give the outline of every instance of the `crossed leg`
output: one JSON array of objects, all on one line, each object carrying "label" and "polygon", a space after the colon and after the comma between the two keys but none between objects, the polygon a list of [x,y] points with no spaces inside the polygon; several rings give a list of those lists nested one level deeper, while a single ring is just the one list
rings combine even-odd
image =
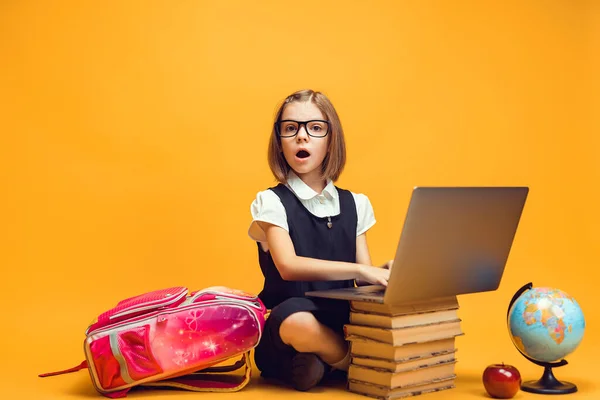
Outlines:
[{"label": "crossed leg", "polygon": [[313,353],[317,355],[326,363],[338,369],[347,370],[349,362],[348,345],[344,338],[328,327],[319,322],[311,312],[297,312],[284,319],[280,326],[279,333],[282,341],[286,344],[291,346],[297,351],[301,353]]}]

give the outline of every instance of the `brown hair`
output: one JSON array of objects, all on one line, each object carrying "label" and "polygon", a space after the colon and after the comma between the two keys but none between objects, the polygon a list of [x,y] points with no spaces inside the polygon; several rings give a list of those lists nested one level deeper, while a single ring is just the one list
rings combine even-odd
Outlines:
[{"label": "brown hair", "polygon": [[334,107],[328,98],[320,92],[311,90],[300,90],[288,96],[279,107],[275,117],[269,142],[268,157],[269,166],[277,181],[283,183],[287,183],[287,176],[291,168],[285,159],[282,151],[281,142],[276,130],[275,126],[280,120],[286,106],[293,102],[311,101],[324,115],[330,126],[330,131],[327,135],[331,135],[328,145],[327,154],[323,161],[321,168],[321,176],[325,179],[330,179],[335,182],[339,177],[345,165],[346,153],[343,129],[337,113]]}]

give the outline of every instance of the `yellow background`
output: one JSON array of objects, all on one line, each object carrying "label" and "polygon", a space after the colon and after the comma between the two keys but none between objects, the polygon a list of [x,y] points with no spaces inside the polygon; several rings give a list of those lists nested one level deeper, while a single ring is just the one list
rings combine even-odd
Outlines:
[{"label": "yellow background", "polygon": [[[257,192],[274,184],[266,162],[267,141],[277,102],[296,89],[312,88],[324,91],[337,107],[347,135],[348,165],[337,185],[370,196],[378,222],[368,234],[373,262],[380,264],[393,256],[413,185],[530,185],[531,191],[499,291],[460,297],[464,334],[458,341],[457,389],[427,396],[432,399],[485,398],[480,378],[485,365],[502,361],[518,366],[525,379],[538,379],[542,371],[522,358],[510,342],[505,323],[506,306],[515,290],[531,280],[536,286],[556,286],[576,297],[584,311],[588,327],[581,345],[556,372],[558,378],[578,383],[580,392],[568,398],[597,398],[600,394],[598,379],[600,303],[598,290],[600,203],[599,131],[600,1],[340,1],[324,2],[168,1],[52,2],[3,0],[0,4],[0,107],[2,208],[0,385],[3,398],[80,398],[96,396],[86,372],[45,379],[36,378],[38,373],[70,367],[81,361],[84,330],[96,315],[126,296],[173,285],[187,285],[191,290],[219,283],[257,293],[262,285],[255,244],[247,237],[250,204]],[[255,381],[236,395],[152,392],[158,398],[187,396],[252,398],[272,395],[309,396]],[[316,397],[361,398],[337,388],[316,389]],[[538,398],[520,391],[517,398]]]}]

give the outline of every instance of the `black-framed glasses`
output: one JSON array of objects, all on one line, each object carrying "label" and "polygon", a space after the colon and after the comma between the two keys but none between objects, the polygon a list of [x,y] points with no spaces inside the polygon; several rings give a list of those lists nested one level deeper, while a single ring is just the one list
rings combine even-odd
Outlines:
[{"label": "black-framed glasses", "polygon": [[324,120],[294,121],[296,120],[281,120],[275,124],[276,131],[279,136],[283,138],[289,138],[297,135],[302,125],[304,125],[306,131],[309,136],[321,138],[326,136],[329,131],[329,122]]}]

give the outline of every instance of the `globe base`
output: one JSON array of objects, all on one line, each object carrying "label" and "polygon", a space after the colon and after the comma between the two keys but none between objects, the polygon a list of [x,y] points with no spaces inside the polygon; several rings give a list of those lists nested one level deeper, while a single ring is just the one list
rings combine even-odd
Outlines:
[{"label": "globe base", "polygon": [[544,369],[544,373],[540,379],[536,381],[527,381],[522,383],[521,390],[532,393],[543,394],[567,394],[577,392],[577,387],[575,384],[568,382],[562,382],[556,379],[550,366],[546,366]]}]

